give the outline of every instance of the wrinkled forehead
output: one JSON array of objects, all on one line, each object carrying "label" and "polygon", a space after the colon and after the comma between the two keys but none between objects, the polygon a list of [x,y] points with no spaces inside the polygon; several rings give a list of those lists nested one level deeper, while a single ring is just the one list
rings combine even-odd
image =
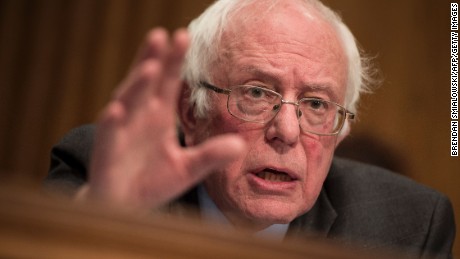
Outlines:
[{"label": "wrinkled forehead", "polygon": [[325,17],[321,13],[313,4],[308,1],[296,0],[248,0],[242,4],[237,6],[233,11],[229,13],[229,17],[230,21],[243,22],[254,22],[261,21],[266,22],[281,14],[287,14],[301,17],[306,22],[313,22],[326,21]]}]

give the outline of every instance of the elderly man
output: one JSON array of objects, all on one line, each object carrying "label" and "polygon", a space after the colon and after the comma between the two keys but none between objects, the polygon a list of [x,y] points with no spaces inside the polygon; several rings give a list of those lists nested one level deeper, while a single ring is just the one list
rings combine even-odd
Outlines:
[{"label": "elderly man", "polygon": [[[185,30],[178,30],[171,40],[163,29],[155,29],[149,34],[130,71],[101,115],[92,144],[93,126],[79,128],[67,136],[53,150],[52,166],[48,180],[49,184],[81,186],[77,192],[78,199],[92,199],[128,206],[147,208],[168,207],[172,210],[185,204],[197,208],[202,216],[255,232],[269,232],[281,238],[287,235],[328,237],[369,247],[395,247],[415,256],[438,255],[442,257],[450,256],[455,231],[451,206],[448,199],[434,191],[381,169],[333,157],[335,148],[349,133],[360,92],[367,91],[368,69],[351,33],[336,14],[319,2],[312,0],[220,0],[210,7]],[[185,148],[178,143],[176,131],[176,113],[179,118]]]}]

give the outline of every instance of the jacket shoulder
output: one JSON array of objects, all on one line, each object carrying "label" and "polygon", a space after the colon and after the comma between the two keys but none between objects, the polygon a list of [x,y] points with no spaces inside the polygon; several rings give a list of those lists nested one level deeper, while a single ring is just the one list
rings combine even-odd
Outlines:
[{"label": "jacket shoulder", "polygon": [[455,234],[455,226],[452,205],[446,196],[426,186],[420,184],[408,178],[382,168],[348,160],[337,158],[332,163],[330,173],[325,183],[325,189],[329,199],[337,213],[337,218],[331,231],[331,236],[347,236],[353,239],[360,240],[368,246],[404,247],[405,252],[419,256],[437,254],[449,255]]},{"label": "jacket shoulder", "polygon": [[[399,196],[402,194],[409,194],[414,193],[438,197],[440,193],[428,187],[418,183],[407,177],[380,167],[375,166],[341,158],[334,158],[331,167],[330,172],[326,181],[326,185],[330,185],[334,186],[333,191],[342,191],[346,194],[348,198],[365,199],[379,198],[382,194]],[[350,191],[352,187],[354,191]]]},{"label": "jacket shoulder", "polygon": [[44,181],[46,187],[56,191],[70,195],[72,195],[77,188],[87,181],[87,173],[91,155],[95,130],[95,125],[84,125],[77,128],[73,129],[62,138],[56,145],[52,147],[51,154],[51,160],[48,174]]}]

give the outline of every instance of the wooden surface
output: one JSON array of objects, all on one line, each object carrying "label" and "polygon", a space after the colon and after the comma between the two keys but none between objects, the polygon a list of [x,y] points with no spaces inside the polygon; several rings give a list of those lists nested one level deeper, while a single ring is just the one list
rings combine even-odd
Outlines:
[{"label": "wooden surface", "polygon": [[249,258],[253,259],[306,258],[391,258],[342,247],[332,244],[311,240],[292,240],[288,242],[281,242],[265,239],[257,239],[243,233],[232,231],[223,227],[206,225],[191,219],[175,218],[161,214],[151,214],[123,211],[94,204],[79,204],[26,189],[1,186],[0,191],[0,258],[141,258]]},{"label": "wooden surface", "polygon": [[[7,178],[19,178],[39,184],[46,173],[49,163],[49,150],[68,130],[84,123],[92,123],[110,96],[111,92],[124,75],[138,46],[149,28],[160,25],[172,29],[185,25],[207,7],[214,0],[65,0],[0,0],[0,173],[0,180]],[[363,47],[375,60],[382,72],[383,84],[371,95],[365,96],[361,104],[357,123],[353,125],[351,135],[340,148],[342,154],[394,169],[444,193],[453,201],[458,229],[460,234],[460,158],[449,157],[450,142],[450,104],[449,100],[450,80],[450,0],[396,0],[378,1],[356,0],[324,0],[334,9],[338,10]],[[460,254],[460,242],[458,237],[454,249],[456,255]]]}]

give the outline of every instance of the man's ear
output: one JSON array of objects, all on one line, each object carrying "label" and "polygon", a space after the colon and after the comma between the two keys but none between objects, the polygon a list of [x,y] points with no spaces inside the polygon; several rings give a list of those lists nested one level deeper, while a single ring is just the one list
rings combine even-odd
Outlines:
[{"label": "man's ear", "polygon": [[186,82],[183,82],[178,102],[178,114],[182,131],[184,135],[184,139],[186,146],[192,146],[194,141],[193,138],[196,128],[197,123],[196,119],[194,115],[194,106],[190,102],[190,98],[191,92],[190,88]]}]

